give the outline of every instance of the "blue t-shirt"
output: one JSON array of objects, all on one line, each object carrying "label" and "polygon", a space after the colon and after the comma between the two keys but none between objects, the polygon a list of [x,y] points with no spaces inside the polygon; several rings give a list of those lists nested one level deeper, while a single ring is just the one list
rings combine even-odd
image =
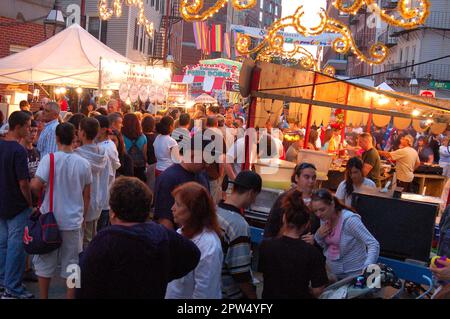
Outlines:
[{"label": "blue t-shirt", "polygon": [[19,182],[21,180],[29,180],[28,161],[26,149],[16,141],[4,141],[0,140],[0,218],[5,219],[12,219],[24,210],[29,207],[27,202],[20,189]]},{"label": "blue t-shirt", "polygon": [[[147,142],[147,139],[145,135],[143,134],[136,140],[136,144],[141,151]],[[123,137],[127,154],[133,143],[132,140],[131,140],[124,135]]]},{"label": "blue t-shirt", "polygon": [[209,190],[209,184],[207,175],[205,171],[195,174],[185,170],[180,164],[174,164],[168,168],[156,179],[155,192],[155,204],[154,215],[155,219],[163,218],[171,220],[173,223],[173,215],[171,209],[174,203],[174,199],[171,194],[176,187],[187,182],[197,182]]}]

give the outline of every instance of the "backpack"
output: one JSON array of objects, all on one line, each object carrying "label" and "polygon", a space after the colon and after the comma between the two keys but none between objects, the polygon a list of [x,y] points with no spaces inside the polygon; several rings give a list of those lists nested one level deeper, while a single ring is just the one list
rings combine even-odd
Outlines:
[{"label": "backpack", "polygon": [[129,150],[128,153],[132,159],[133,163],[133,167],[138,168],[145,167],[146,163],[145,161],[145,157],[143,151],[137,146],[136,142],[137,140],[133,141],[132,140],[132,145]]}]

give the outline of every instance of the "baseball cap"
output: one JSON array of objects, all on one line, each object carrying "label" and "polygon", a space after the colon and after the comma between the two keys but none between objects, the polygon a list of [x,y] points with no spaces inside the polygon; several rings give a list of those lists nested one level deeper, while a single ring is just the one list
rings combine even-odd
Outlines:
[{"label": "baseball cap", "polygon": [[260,176],[256,173],[252,171],[248,170],[244,170],[246,171],[241,171],[236,177],[235,181],[230,181],[228,182],[249,190],[253,190],[259,193],[261,191],[262,187],[262,180]]}]

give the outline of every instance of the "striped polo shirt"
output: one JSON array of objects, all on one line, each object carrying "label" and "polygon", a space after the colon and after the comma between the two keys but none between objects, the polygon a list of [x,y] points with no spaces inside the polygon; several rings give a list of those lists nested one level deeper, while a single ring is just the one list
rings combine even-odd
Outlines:
[{"label": "striped polo shirt", "polygon": [[252,282],[251,269],[251,253],[250,230],[249,225],[241,214],[239,209],[231,205],[221,202],[218,206],[217,213],[220,226],[223,232],[222,242],[223,254],[224,255],[222,271],[222,294],[224,299],[237,299],[245,297],[239,287],[239,283]]}]

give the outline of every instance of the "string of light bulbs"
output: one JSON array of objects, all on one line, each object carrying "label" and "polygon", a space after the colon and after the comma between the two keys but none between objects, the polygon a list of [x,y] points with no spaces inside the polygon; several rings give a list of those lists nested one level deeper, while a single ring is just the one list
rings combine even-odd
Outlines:
[{"label": "string of light bulbs", "polygon": [[138,15],[137,20],[138,24],[143,26],[146,32],[151,39],[154,32],[154,27],[153,23],[148,20],[145,15],[144,5],[143,0],[113,0],[113,8],[108,8],[108,0],[99,0],[98,5],[99,15],[102,20],[110,20],[113,16],[117,17],[121,17],[122,13],[122,5],[124,4],[130,6],[134,6],[138,8]]}]

